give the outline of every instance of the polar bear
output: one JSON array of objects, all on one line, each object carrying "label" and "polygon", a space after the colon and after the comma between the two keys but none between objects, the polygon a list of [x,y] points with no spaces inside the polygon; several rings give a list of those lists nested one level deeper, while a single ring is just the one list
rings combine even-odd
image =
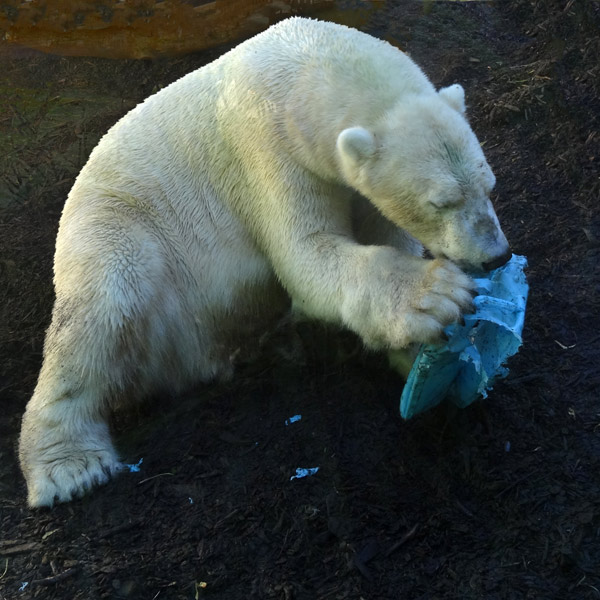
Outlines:
[{"label": "polar bear", "polygon": [[[106,413],[128,401],[163,389],[175,393],[194,382],[232,374],[232,356],[246,338],[256,336],[291,303],[295,309],[315,319],[336,323],[357,333],[368,347],[398,352],[414,343],[440,340],[443,328],[471,308],[473,281],[462,271],[495,268],[510,258],[509,248],[489,198],[495,179],[465,115],[464,91],[458,84],[437,91],[423,73],[405,54],[387,43],[345,26],[302,18],[292,18],[279,23],[153,95],[122,118],[100,141],[73,185],[61,218],[54,263],[56,299],[37,386],[24,414],[19,452],[31,507],[48,506],[77,497],[121,468],[109,434]],[[434,258],[423,258],[423,246]]]}]

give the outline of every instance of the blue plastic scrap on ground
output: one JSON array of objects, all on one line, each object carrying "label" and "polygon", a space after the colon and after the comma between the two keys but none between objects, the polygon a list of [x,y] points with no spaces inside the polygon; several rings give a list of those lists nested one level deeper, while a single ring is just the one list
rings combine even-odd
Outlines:
[{"label": "blue plastic scrap on ground", "polygon": [[417,414],[434,407],[447,398],[461,408],[466,407],[480,397],[486,397],[495,380],[506,376],[508,371],[502,364],[517,352],[521,344],[528,290],[528,285],[523,271],[527,264],[526,257],[514,255],[510,261],[503,266],[489,273],[487,277],[475,279],[479,295],[474,298],[475,313],[464,317],[465,325],[453,324],[444,329],[449,341],[445,346],[423,345],[420,350],[410,372],[401,397],[400,411],[403,418],[408,419]]},{"label": "blue plastic scrap on ground", "polygon": [[296,479],[298,479],[314,475],[316,473],[319,471],[319,467],[314,467],[316,468],[296,468],[296,475],[290,477],[290,481]]},{"label": "blue plastic scrap on ground", "polygon": [[287,426],[302,419],[302,416],[299,414],[297,414],[285,420],[285,425]]},{"label": "blue plastic scrap on ground", "polygon": [[143,461],[142,457],[138,462],[137,464],[123,464],[123,469],[128,470],[132,473],[136,472],[140,472],[140,467]]}]

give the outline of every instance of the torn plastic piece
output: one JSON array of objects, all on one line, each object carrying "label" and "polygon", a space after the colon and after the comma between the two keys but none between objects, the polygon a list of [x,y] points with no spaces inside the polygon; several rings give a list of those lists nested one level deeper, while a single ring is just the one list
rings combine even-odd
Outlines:
[{"label": "torn plastic piece", "polygon": [[311,476],[318,472],[320,467],[317,467],[313,468],[296,468],[296,475],[290,477],[290,481],[292,480],[306,477]]},{"label": "torn plastic piece", "polygon": [[462,409],[481,397],[486,398],[495,380],[506,376],[508,370],[502,366],[506,360],[517,352],[522,342],[521,335],[524,323],[528,287],[523,270],[527,263],[526,257],[513,255],[510,261],[503,266],[489,273],[487,277],[474,279],[479,295],[474,299],[475,315],[464,315],[465,325],[452,324],[444,330],[449,339],[445,346],[423,345],[419,352],[409,375],[401,397],[400,410],[402,417],[407,419],[437,405],[446,397]]},{"label": "torn plastic piece", "polygon": [[122,465],[124,470],[129,470],[130,473],[140,472],[140,466],[143,462],[143,458],[141,458],[138,462],[137,464],[124,464]]},{"label": "torn plastic piece", "polygon": [[22,582],[22,585],[20,586],[18,591],[21,592],[25,590],[25,589],[29,584],[29,582]]},{"label": "torn plastic piece", "polygon": [[302,416],[299,414],[297,414],[285,420],[285,425],[287,426],[302,419]]}]

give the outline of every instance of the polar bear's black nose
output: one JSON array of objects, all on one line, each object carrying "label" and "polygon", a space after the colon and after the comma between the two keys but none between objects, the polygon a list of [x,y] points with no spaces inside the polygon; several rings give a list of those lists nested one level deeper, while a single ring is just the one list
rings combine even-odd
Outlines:
[{"label": "polar bear's black nose", "polygon": [[487,271],[491,271],[498,268],[502,266],[512,258],[512,252],[509,248],[504,254],[499,257],[488,262],[483,263],[483,268]]}]

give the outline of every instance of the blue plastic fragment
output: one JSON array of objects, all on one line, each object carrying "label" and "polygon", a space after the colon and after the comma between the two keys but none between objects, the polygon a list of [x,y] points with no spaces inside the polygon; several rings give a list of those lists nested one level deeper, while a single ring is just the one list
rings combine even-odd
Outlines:
[{"label": "blue plastic fragment", "polygon": [[122,465],[123,469],[129,470],[130,473],[140,472],[140,467],[143,461],[142,457],[138,462],[137,464],[124,464]]},{"label": "blue plastic fragment", "polygon": [[313,475],[319,471],[319,467],[314,467],[316,468],[296,468],[296,475],[290,477],[290,481],[296,479],[307,477]]},{"label": "blue plastic fragment", "polygon": [[22,585],[20,586],[18,591],[21,592],[25,590],[25,589],[29,584],[29,582],[22,582]]},{"label": "blue plastic fragment", "polygon": [[285,425],[287,426],[302,419],[302,416],[299,414],[297,414],[285,420]]},{"label": "blue plastic fragment", "polygon": [[444,329],[449,340],[445,346],[423,345],[419,352],[407,379],[400,402],[400,411],[403,418],[408,419],[437,405],[446,397],[462,409],[481,397],[486,398],[495,380],[506,376],[508,370],[502,366],[508,358],[517,352],[521,344],[528,290],[528,286],[524,273],[527,262],[526,257],[513,255],[510,261],[503,266],[489,273],[487,277],[475,279],[479,295],[474,299],[475,313],[464,317],[465,325],[453,324]]}]

